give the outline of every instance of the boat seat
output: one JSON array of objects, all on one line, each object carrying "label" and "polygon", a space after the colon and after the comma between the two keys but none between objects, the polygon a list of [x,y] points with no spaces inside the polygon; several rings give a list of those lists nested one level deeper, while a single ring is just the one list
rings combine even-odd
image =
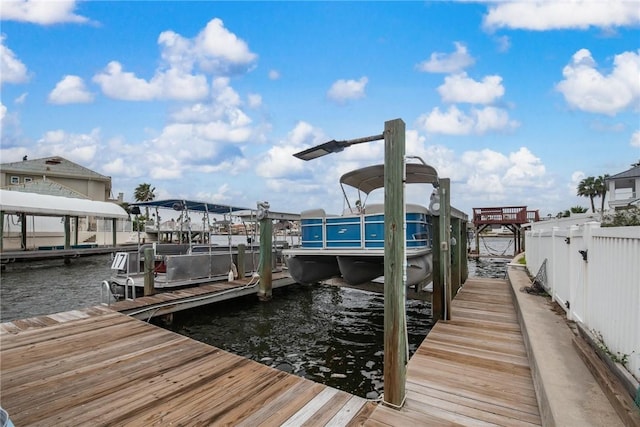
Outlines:
[{"label": "boat seat", "polygon": [[384,204],[370,204],[372,205],[367,205],[364,210],[364,213],[368,215],[377,214],[384,214]]},{"label": "boat seat", "polygon": [[321,208],[317,208],[319,209],[314,209],[306,210],[301,212],[301,218],[312,218],[325,217],[327,216],[325,210]]}]

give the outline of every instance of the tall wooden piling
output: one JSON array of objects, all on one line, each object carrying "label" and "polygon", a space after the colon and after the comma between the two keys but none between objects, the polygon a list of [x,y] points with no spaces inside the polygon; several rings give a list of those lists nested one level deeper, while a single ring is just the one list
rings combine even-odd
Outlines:
[{"label": "tall wooden piling", "polygon": [[384,180],[385,196],[385,215],[384,219],[385,237],[384,274],[385,279],[384,292],[384,402],[394,407],[402,406],[405,396],[406,367],[408,359],[406,345],[406,324],[405,311],[406,291],[403,274],[405,260],[404,235],[404,189],[405,123],[400,119],[385,122],[384,136],[385,144]]},{"label": "tall wooden piling", "polygon": [[[154,275],[155,261],[154,252],[153,248],[144,248],[144,296],[149,296],[155,294],[154,285]],[[133,291],[135,293],[135,287]]]},{"label": "tall wooden piling", "polygon": [[451,242],[450,219],[451,214],[450,199],[450,178],[440,178],[438,188],[440,200],[439,230],[440,260],[440,274],[442,282],[444,298],[443,307],[443,320],[451,320],[450,312],[451,298],[451,253],[450,246]]},{"label": "tall wooden piling", "polygon": [[245,263],[246,245],[242,244],[238,244],[237,251],[238,249],[237,260],[237,268],[238,278],[244,278],[246,273],[245,268]]},{"label": "tall wooden piling", "polygon": [[461,235],[460,237],[462,219],[452,217],[451,220],[451,297],[453,298],[458,291],[462,283],[461,266],[461,259],[462,255],[461,250]]},{"label": "tall wooden piling", "polygon": [[272,220],[266,216],[259,221],[260,233],[260,259],[259,272],[260,278],[259,285],[258,298],[262,301],[270,300],[272,296]]},{"label": "tall wooden piling", "polygon": [[433,242],[432,251],[432,281],[433,285],[432,294],[432,317],[434,321],[440,320],[444,318],[444,288],[441,265],[442,259],[440,255],[440,214],[432,216],[432,238]]},{"label": "tall wooden piling", "polygon": [[117,245],[117,220],[116,218],[112,218],[111,220],[112,232],[112,243],[113,247],[116,247]]},{"label": "tall wooden piling", "polygon": [[64,218],[64,249],[70,249],[71,247],[71,218],[69,215],[65,215]]}]

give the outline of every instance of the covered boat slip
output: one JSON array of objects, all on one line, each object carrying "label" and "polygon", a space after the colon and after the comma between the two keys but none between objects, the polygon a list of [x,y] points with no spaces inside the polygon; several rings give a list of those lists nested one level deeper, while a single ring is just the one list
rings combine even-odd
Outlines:
[{"label": "covered boat slip", "polygon": [[[4,250],[4,229],[5,215],[19,215],[21,219],[21,246],[24,251],[27,247],[27,216],[64,217],[64,249],[71,249],[71,227],[70,222],[72,217],[92,217],[112,219],[113,246],[116,246],[115,223],[118,219],[128,219],[129,215],[122,207],[115,203],[99,201],[70,197],[65,197],[0,189],[0,250]],[[34,229],[31,234],[37,234]],[[13,258],[20,257],[16,254]]]}]

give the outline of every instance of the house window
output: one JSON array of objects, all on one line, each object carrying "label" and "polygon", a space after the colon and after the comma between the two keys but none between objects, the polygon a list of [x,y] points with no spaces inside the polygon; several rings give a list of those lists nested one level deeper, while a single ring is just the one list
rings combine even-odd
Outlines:
[{"label": "house window", "polygon": [[28,183],[32,182],[33,179],[30,177],[25,177],[24,179],[24,183]]},{"label": "house window", "polygon": [[11,184],[19,184],[20,181],[18,176],[11,176],[11,179],[10,180]]}]

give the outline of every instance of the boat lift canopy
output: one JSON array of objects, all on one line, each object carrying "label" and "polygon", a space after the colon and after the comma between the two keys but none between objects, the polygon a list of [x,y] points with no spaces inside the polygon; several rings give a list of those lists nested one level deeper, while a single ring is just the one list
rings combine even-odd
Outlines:
[{"label": "boat lift canopy", "polygon": [[173,209],[179,211],[185,210],[201,212],[205,212],[211,214],[226,214],[233,212],[247,210],[247,208],[230,206],[198,201],[177,199],[169,199],[165,200],[157,200],[133,203],[129,206],[150,207],[156,207],[169,209]]},{"label": "boat lift canopy", "polygon": [[29,215],[42,216],[92,216],[104,218],[117,218],[126,219],[129,217],[127,212],[117,204],[112,202],[96,201],[86,199],[65,197],[6,190],[0,190],[0,211],[6,214],[24,213]]},{"label": "boat lift canopy", "polygon": [[[351,171],[343,175],[340,180],[341,185],[345,184],[355,188],[363,192],[368,195],[373,190],[384,187],[384,164],[378,164]],[[406,163],[406,183],[424,183],[437,185],[438,181],[437,171],[432,166],[416,163]]]}]

